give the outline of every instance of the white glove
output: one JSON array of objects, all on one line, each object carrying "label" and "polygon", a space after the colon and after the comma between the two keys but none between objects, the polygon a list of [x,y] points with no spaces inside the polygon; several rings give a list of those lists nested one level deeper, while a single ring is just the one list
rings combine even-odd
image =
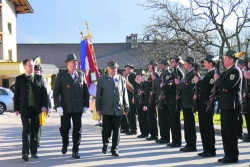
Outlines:
[{"label": "white glove", "polygon": [[63,111],[62,107],[57,107],[57,111],[62,117],[63,115]]},{"label": "white glove", "polygon": [[52,113],[53,109],[52,111],[52,108],[49,108],[48,112],[51,113]]},{"label": "white glove", "polygon": [[83,109],[83,113],[87,113],[85,112],[89,109],[85,107]]}]

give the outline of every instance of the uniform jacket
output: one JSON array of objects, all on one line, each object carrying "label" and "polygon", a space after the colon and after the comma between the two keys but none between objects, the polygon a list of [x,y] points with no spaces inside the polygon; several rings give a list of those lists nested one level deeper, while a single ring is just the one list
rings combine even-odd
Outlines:
[{"label": "uniform jacket", "polygon": [[[134,91],[134,96],[135,100],[136,108],[142,108],[144,105],[144,95],[143,92],[140,96],[138,93],[139,90],[143,90],[142,91],[144,90],[143,85],[142,83],[137,83],[137,84]],[[141,102],[140,104],[140,100],[142,100]]]},{"label": "uniform jacket", "polygon": [[[152,90],[152,83],[151,74],[148,79],[148,80],[143,82],[145,90],[144,91],[144,104],[145,106],[149,103],[150,93]],[[156,75],[156,79],[154,81],[154,89],[155,95],[154,93],[155,101],[153,102],[157,103],[158,99],[155,97],[159,96],[160,88],[159,77],[159,75],[157,71],[155,74]]]},{"label": "uniform jacket", "polygon": [[[165,90],[165,92],[167,100],[167,105],[174,105],[176,104],[175,101],[177,89],[175,82],[174,84],[175,75],[175,71],[173,70],[172,69],[170,74],[165,77],[168,78],[168,82],[161,88]],[[182,81],[184,74],[182,70],[178,68],[177,67],[177,71],[179,79]]]},{"label": "uniform jacket", "polygon": [[84,107],[88,108],[89,106],[89,95],[88,88],[84,80],[83,76],[84,76],[83,72],[76,70],[75,75],[74,81],[71,76],[68,72],[68,70],[63,70],[65,71],[59,72],[59,73],[56,79],[56,80],[53,92],[54,103],[56,108],[58,107],[62,107],[64,113],[78,113],[83,112]]},{"label": "uniform jacket", "polygon": [[242,100],[242,73],[238,67],[234,66],[231,67],[231,68],[225,71],[221,74],[220,78],[216,80],[216,84],[218,85],[219,89],[219,108],[222,110],[226,110],[241,109],[241,107],[240,103]]},{"label": "uniform jacket", "polygon": [[198,81],[196,85],[198,87],[199,91],[199,107],[198,111],[200,112],[204,112],[206,110],[207,106],[206,102],[210,101],[209,100],[209,96],[212,94],[212,90],[214,87],[214,81],[213,76],[214,78],[215,69],[214,69],[212,70],[211,70],[205,75],[203,79]]},{"label": "uniform jacket", "polygon": [[181,107],[184,108],[192,108],[193,100],[194,90],[195,90],[194,88],[195,86],[193,78],[194,78],[194,70],[192,69],[191,71],[187,72],[184,78],[177,86],[177,88],[179,88],[180,89],[182,93],[181,94],[181,99],[180,97],[181,103]]},{"label": "uniform jacket", "polygon": [[23,74],[16,77],[15,87],[14,98],[14,111],[19,111],[22,116],[26,115],[28,106],[28,99],[29,87],[29,83],[31,84],[31,86],[33,93],[36,107],[37,113],[37,114],[41,113],[42,106],[47,108],[47,101],[48,103],[47,96],[47,90],[43,79],[41,75],[34,74],[31,78],[30,76],[30,82],[28,81],[27,76],[24,74]]},{"label": "uniform jacket", "polygon": [[129,111],[129,107],[128,96],[126,86],[126,82],[124,78],[122,76],[118,75],[115,76],[115,83],[111,76],[107,74],[100,76],[97,83],[96,102],[96,111],[100,111],[102,114],[107,115],[111,115],[122,116],[122,105],[124,108],[124,110],[127,114]]},{"label": "uniform jacket", "polygon": [[[131,72],[128,76],[128,80],[133,86],[134,88],[134,90],[137,84],[135,80],[136,76],[135,73]],[[128,90],[127,90],[129,101],[130,103],[134,95],[134,93],[132,93]]]}]

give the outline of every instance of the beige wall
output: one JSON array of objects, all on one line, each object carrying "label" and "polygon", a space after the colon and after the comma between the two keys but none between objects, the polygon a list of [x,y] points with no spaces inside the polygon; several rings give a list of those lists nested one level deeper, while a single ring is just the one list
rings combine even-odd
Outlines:
[{"label": "beige wall", "polygon": [[[3,4],[1,17],[0,28],[1,32],[3,32],[3,41],[4,42],[0,43],[0,60],[8,60],[9,50],[12,50],[12,59],[15,63],[17,61],[17,57],[16,38],[16,16],[15,7],[13,3],[11,1],[7,0],[2,0],[2,4]],[[8,23],[11,23],[11,34],[9,33],[8,28]]]}]

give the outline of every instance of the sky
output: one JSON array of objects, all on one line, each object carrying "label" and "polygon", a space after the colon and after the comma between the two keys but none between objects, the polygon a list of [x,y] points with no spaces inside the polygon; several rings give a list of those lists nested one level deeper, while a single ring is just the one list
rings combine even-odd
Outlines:
[{"label": "sky", "polygon": [[92,35],[93,35],[93,43],[107,43],[126,42],[126,36],[128,36],[132,33],[136,33],[140,36],[142,36],[144,29],[144,25],[150,23],[150,17],[156,12],[141,6],[146,0],[87,0],[37,0],[28,0],[35,13],[19,14],[17,16],[17,43],[80,43],[81,37],[79,27],[86,36],[87,31],[86,30],[85,21],[87,21]]}]

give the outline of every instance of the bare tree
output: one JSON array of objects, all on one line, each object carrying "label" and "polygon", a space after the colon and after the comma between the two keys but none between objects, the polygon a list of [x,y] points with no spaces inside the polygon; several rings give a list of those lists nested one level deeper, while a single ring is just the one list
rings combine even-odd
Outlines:
[{"label": "bare tree", "polygon": [[[203,56],[212,52],[223,55],[223,50],[234,49],[241,52],[246,35],[243,35],[250,21],[250,15],[249,11],[250,7],[250,0],[189,0],[189,6],[185,6],[179,3],[168,1],[170,0],[147,0],[143,5],[144,7],[161,11],[162,15],[155,15],[151,17],[152,21],[150,25],[145,28],[148,29],[156,29],[163,34],[167,34],[164,40],[169,41],[166,43],[178,43],[192,53],[199,53]],[[230,29],[225,27],[229,24]]]}]

